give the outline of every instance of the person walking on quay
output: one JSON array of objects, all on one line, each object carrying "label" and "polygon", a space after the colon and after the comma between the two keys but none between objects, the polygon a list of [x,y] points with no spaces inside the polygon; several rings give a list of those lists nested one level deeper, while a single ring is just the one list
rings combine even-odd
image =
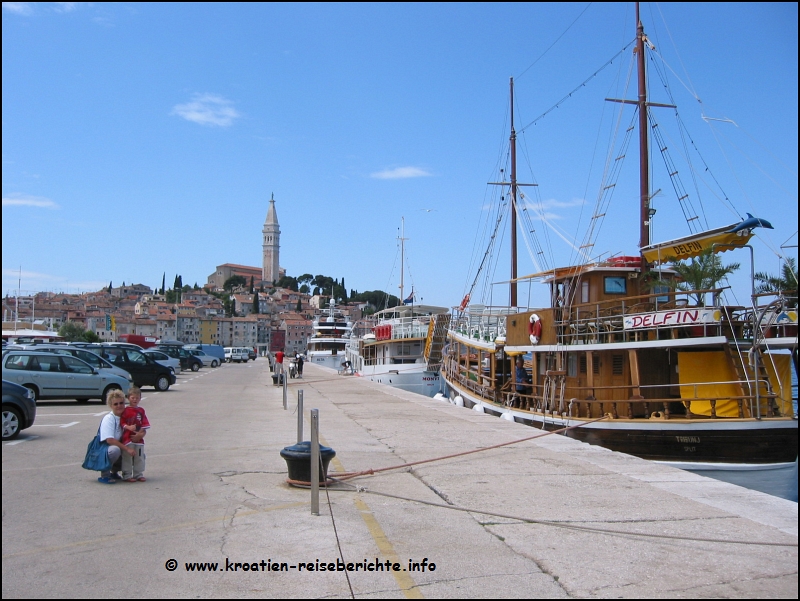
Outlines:
[{"label": "person walking on quay", "polygon": [[278,381],[281,382],[281,376],[283,373],[283,368],[284,354],[283,349],[279,349],[275,355],[275,373],[278,377]]},{"label": "person walking on quay", "polygon": [[303,371],[303,364],[304,362],[303,358],[301,354],[297,353],[296,356],[296,361],[298,377],[302,379]]}]

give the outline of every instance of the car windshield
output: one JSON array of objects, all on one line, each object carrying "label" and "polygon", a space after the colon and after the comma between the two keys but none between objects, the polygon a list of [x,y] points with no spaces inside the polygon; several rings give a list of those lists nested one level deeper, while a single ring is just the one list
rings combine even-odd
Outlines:
[{"label": "car windshield", "polygon": [[74,355],[85,362],[94,367],[105,367],[101,358],[93,353],[86,351],[78,351]]},{"label": "car windshield", "polygon": [[147,361],[146,357],[141,352],[131,349],[126,349],[128,360],[132,363],[140,365],[146,365]]}]

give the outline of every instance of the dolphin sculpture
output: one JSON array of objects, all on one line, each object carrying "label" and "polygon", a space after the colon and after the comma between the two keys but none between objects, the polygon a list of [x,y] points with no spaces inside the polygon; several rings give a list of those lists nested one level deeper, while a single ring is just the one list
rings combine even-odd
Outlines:
[{"label": "dolphin sculpture", "polygon": [[745,219],[734,227],[725,233],[736,233],[745,230],[750,230],[756,227],[763,227],[769,229],[775,229],[768,221],[753,216],[749,213],[747,213],[747,219]]}]

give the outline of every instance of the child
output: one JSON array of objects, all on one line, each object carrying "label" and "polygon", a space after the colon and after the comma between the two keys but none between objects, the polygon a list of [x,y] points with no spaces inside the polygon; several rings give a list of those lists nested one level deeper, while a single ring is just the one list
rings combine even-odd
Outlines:
[{"label": "child", "polygon": [[144,472],[145,466],[144,439],[145,434],[150,425],[143,408],[138,406],[141,399],[141,390],[135,386],[131,386],[128,395],[129,406],[124,409],[120,420],[122,427],[122,444],[135,450],[135,454],[132,456],[125,454],[122,459],[122,478],[127,482],[145,482]]}]

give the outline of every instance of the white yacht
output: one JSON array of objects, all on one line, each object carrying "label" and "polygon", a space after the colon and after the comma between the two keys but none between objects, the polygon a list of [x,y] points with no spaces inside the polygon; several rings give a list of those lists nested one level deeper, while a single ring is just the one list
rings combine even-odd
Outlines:
[{"label": "white yacht", "polygon": [[312,324],[312,334],[307,343],[307,361],[313,364],[340,370],[345,359],[345,349],[349,341],[353,327],[348,317],[339,309],[335,305],[335,301],[331,300],[328,312],[319,316]]},{"label": "white yacht", "polygon": [[421,305],[403,305],[377,312],[371,322],[359,322],[346,350],[346,356],[356,373],[373,381],[431,397],[442,391],[439,370],[441,360],[441,350],[450,316],[447,308]]}]

